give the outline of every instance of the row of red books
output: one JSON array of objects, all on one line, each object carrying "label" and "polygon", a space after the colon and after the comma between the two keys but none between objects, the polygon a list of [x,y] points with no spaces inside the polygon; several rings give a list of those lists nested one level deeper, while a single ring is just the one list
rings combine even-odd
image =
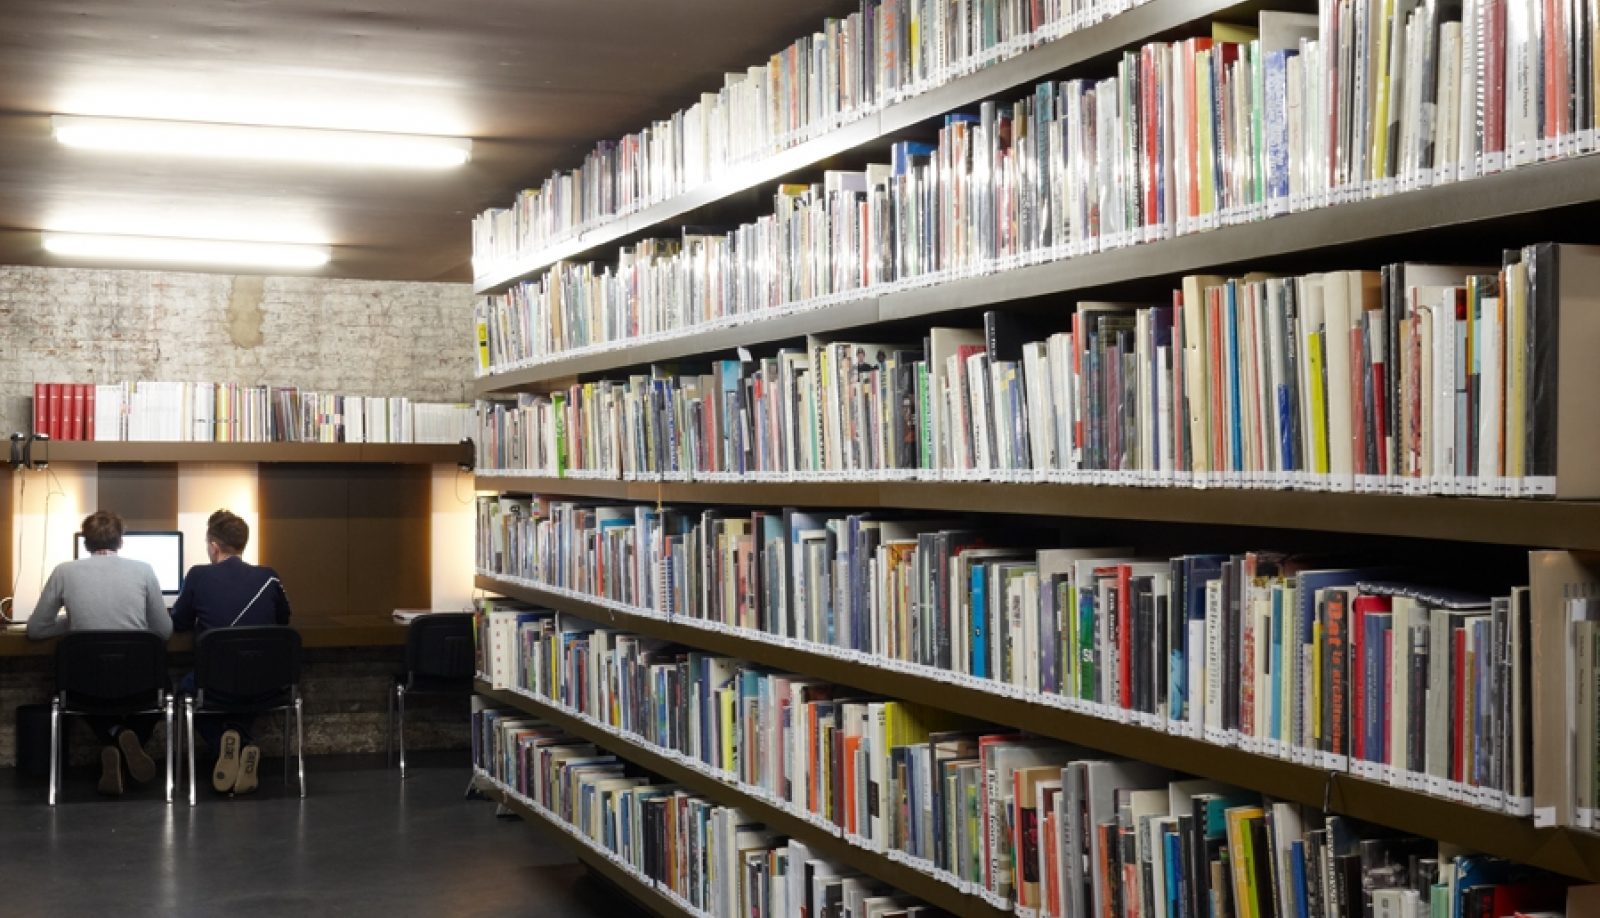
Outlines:
[{"label": "row of red books", "polygon": [[35,434],[44,434],[53,440],[95,440],[95,385],[82,383],[35,383],[33,401],[33,430]]}]

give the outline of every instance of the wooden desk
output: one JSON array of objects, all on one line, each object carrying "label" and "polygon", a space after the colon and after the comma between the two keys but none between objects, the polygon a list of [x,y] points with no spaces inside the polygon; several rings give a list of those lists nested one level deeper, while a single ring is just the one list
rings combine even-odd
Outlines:
[{"label": "wooden desk", "polygon": [[[403,646],[406,639],[406,625],[395,621],[390,613],[347,613],[291,625],[301,634],[304,648],[374,647]],[[29,641],[21,629],[0,632],[0,657],[46,656],[54,653],[55,640]],[[193,633],[174,634],[168,645],[170,653],[187,653],[193,650]]]}]

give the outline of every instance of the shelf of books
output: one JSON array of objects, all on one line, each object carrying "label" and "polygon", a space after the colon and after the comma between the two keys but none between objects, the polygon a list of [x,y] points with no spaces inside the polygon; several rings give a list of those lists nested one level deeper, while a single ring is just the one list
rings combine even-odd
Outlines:
[{"label": "shelf of books", "polygon": [[[1209,26],[1209,20],[1251,19],[1260,0],[1114,0],[1099,2],[1048,3],[979,25],[975,14],[916,9],[905,3],[873,4],[882,47],[866,45],[863,59],[841,66],[836,58],[843,43],[860,40],[861,14],[830,22],[813,44],[803,40],[749,73],[733,74],[721,93],[704,95],[700,104],[644,132],[598,146],[579,171],[552,176],[542,187],[524,192],[512,207],[485,212],[474,224],[475,292],[496,293],[570,259],[604,257],[610,247],[677,224],[695,224],[704,209],[855,154],[856,158],[959,107],[969,106],[1111,55],[1143,40]],[[803,83],[831,67],[847,72],[851,66],[871,69],[850,74],[858,83],[827,102],[806,103]],[[771,106],[772,125],[757,125],[772,94],[782,93],[789,101]],[[673,166],[649,164],[650,155],[668,155]]]},{"label": "shelf of books", "polygon": [[1224,489],[1165,489],[1099,485],[905,482],[887,483],[837,481],[729,482],[632,481],[479,473],[474,483],[480,491],[666,503],[856,508],[862,510],[938,510],[1291,529],[1475,542],[1600,550],[1600,501],[1515,501],[1496,499]]},{"label": "shelf of books", "polygon": [[705,795],[719,803],[735,807],[773,832],[803,841],[813,852],[848,866],[954,914],[979,916],[1003,914],[981,899],[841,837],[833,825],[780,803],[757,788],[750,788],[707,767],[699,761],[650,744],[595,719],[527,691],[497,690],[480,681],[475,689],[480,697],[526,712],[572,736],[586,740],[692,792]]},{"label": "shelf of books", "polygon": [[1098,752],[1239,785],[1268,796],[1423,835],[1575,877],[1600,879],[1600,839],[1587,833],[1535,828],[1530,819],[1419,791],[1404,782],[1389,783],[1314,763],[1304,763],[1153,726],[1153,718],[1120,718],[1116,712],[1067,707],[1062,696],[1014,691],[1012,686],[987,680],[957,679],[935,667],[909,666],[831,647],[727,628],[692,618],[662,616],[506,578],[479,576],[477,584],[481,589],[546,608],[559,609],[592,622],[753,662],[774,671],[795,673],[891,697],[927,699],[942,710],[1087,747]]},{"label": "shelf of books", "polygon": [[1592,157],[1545,162],[1459,184],[1431,187],[1395,196],[1352,201],[1319,209],[1141,244],[1003,268],[998,263],[917,279],[880,283],[795,303],[785,303],[678,326],[521,357],[514,357],[525,334],[510,329],[535,321],[501,314],[526,307],[522,301],[483,308],[480,342],[484,349],[476,390],[480,396],[508,392],[588,374],[862,328],[876,323],[954,315],[987,306],[999,306],[1173,280],[1187,273],[1235,266],[1271,268],[1378,260],[1384,247],[1404,243],[1435,252],[1446,234],[1474,258],[1483,258],[1485,240],[1497,231],[1512,240],[1529,240],[1529,219],[1600,203],[1600,160]]},{"label": "shelf of books", "polygon": [[466,444],[397,443],[235,442],[71,441],[57,441],[34,447],[34,458],[65,462],[127,463],[220,462],[369,463],[447,464],[471,463],[471,449]]},{"label": "shelf of books", "polygon": [[579,833],[548,809],[523,795],[514,788],[479,768],[475,770],[474,783],[476,790],[493,801],[505,807],[530,824],[544,828],[548,835],[563,843],[581,860],[637,903],[658,915],[697,914],[693,910],[685,908],[677,900],[661,892],[651,881],[629,865],[620,863],[594,841]]},{"label": "shelf of books", "polygon": [[[1553,874],[1600,882],[1600,469],[1598,247],[1585,227],[1600,210],[1600,13],[1563,4],[1334,0],[1284,11],[1211,0],[944,4],[881,0],[843,17],[645,131],[623,138],[475,223],[477,402],[478,587],[506,598],[479,627],[486,696],[746,814],[765,830],[820,843],[839,861],[959,914],[1009,910],[1025,918],[1515,913],[1570,909]],[[782,874],[768,839],[740,882],[759,891]],[[895,740],[871,724],[914,707],[916,728]],[[854,785],[821,786],[792,773],[801,760]],[[944,813],[971,789],[977,825]],[[1119,773],[1102,799],[1088,790],[1102,765]],[[990,774],[990,746],[1018,770]]]},{"label": "shelf of books", "polygon": [[[793,844],[937,904],[961,903],[956,914],[1183,914],[1174,900],[1227,901],[1218,914],[1382,914],[1388,897],[1468,915],[1480,895],[1517,896],[1525,907],[1560,908],[1568,881],[1427,837],[1395,833],[1329,809],[1337,791],[1310,805],[1260,792],[1250,781],[1194,779],[1186,768],[1105,756],[1103,750],[952,715],[945,705],[858,694],[811,674],[803,676],[636,633],[576,613],[490,603],[479,619],[481,666],[476,733],[495,733],[493,759],[536,799],[552,800],[583,832],[612,846],[689,846],[687,867],[645,869],[657,882],[715,915],[734,914],[724,903],[758,901],[772,906],[768,914],[807,914],[766,898],[799,870]],[[732,810],[747,839],[734,844],[748,859],[708,885],[695,879],[696,839],[715,854],[726,826],[714,809]],[[664,829],[622,796],[649,780],[627,775],[637,767],[675,781],[646,792],[689,797],[712,817],[685,815],[669,802]],[[650,854],[615,850],[625,861],[650,863]]]}]

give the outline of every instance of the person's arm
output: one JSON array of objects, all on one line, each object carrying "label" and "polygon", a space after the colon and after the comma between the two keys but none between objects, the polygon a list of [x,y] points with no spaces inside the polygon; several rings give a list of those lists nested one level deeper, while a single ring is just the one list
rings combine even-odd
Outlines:
[{"label": "person's arm", "polygon": [[59,614],[63,606],[63,585],[58,566],[50,575],[27,623],[26,634],[30,640],[44,640],[62,635],[70,631],[70,622],[68,618]]},{"label": "person's arm", "polygon": [[291,612],[288,600],[281,581],[274,572],[272,572],[273,582],[269,591],[272,595],[275,622],[280,626],[289,624]]},{"label": "person's arm", "polygon": [[174,632],[187,632],[194,629],[196,614],[193,602],[193,592],[192,588],[193,580],[201,566],[197,565],[192,568],[184,579],[180,592],[171,610],[171,624]]},{"label": "person's arm", "polygon": [[173,619],[166,608],[158,579],[153,569],[145,564],[145,596],[147,623],[148,629],[164,639],[169,639],[173,631]]}]

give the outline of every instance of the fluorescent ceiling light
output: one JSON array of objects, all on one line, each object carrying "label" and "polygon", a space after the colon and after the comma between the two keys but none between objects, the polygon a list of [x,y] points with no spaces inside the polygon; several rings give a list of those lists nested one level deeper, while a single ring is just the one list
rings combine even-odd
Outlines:
[{"label": "fluorescent ceiling light", "polygon": [[471,141],[463,138],[231,124],[57,115],[52,116],[54,138],[63,145],[85,149],[204,158],[221,158],[430,169],[460,166],[470,159]]},{"label": "fluorescent ceiling light", "polygon": [[47,252],[67,257],[98,259],[119,262],[131,261],[186,265],[288,268],[316,268],[328,263],[330,254],[327,246],[226,240],[44,232],[43,246]]}]

